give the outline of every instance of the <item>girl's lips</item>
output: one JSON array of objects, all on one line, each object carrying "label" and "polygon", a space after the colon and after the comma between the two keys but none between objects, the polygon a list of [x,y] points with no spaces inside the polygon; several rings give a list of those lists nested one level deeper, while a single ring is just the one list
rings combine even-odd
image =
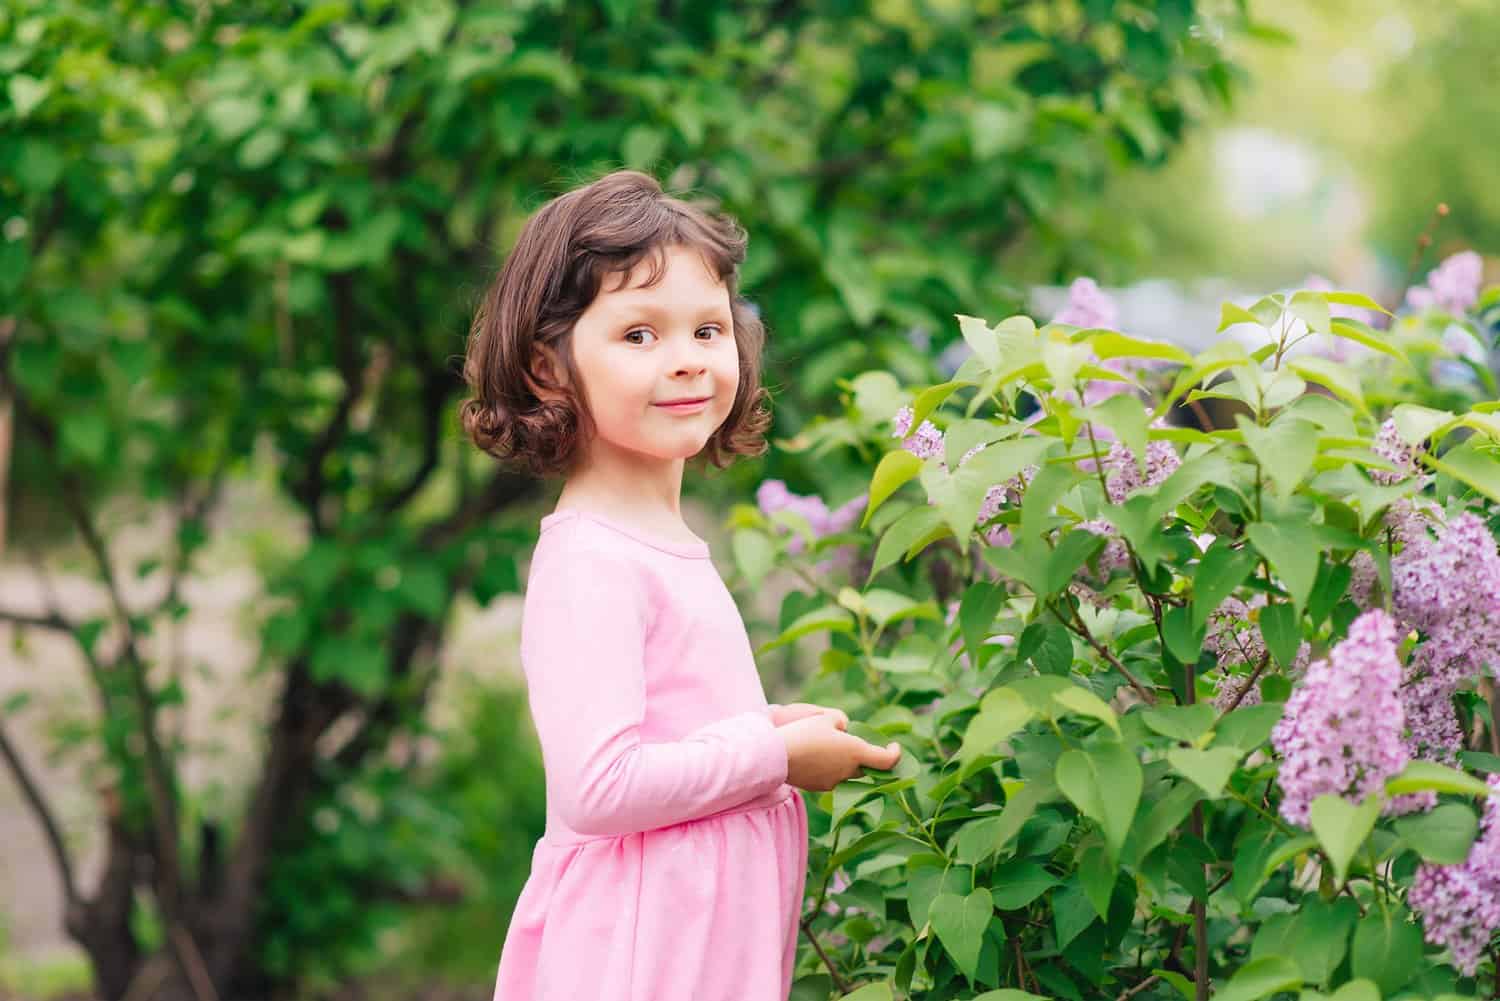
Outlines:
[{"label": "girl's lips", "polygon": [[709,400],[706,398],[695,402],[677,403],[668,404],[664,403],[654,404],[657,406],[668,411],[685,413],[698,411],[706,406]]}]

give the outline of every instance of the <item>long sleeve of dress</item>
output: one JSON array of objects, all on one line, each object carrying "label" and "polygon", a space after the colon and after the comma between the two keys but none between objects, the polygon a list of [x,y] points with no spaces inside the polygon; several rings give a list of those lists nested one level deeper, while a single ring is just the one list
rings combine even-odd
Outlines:
[{"label": "long sleeve of dress", "polygon": [[539,613],[522,638],[529,700],[544,758],[548,782],[561,819],[576,833],[591,836],[620,836],[698,819],[731,808],[775,789],[786,780],[788,764],[785,744],[766,711],[748,711],[705,725],[672,742],[643,742],[640,733],[646,702],[645,646],[650,601],[638,571],[626,560],[607,554],[590,554],[585,562],[565,559],[542,568],[528,580],[528,602],[537,602]]}]

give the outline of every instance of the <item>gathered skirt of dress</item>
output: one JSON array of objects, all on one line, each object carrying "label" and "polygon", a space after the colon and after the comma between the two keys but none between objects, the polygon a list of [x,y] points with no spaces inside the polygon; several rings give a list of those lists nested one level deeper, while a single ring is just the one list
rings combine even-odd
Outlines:
[{"label": "gathered skirt of dress", "polygon": [[776,802],[746,805],[694,821],[623,836],[561,839],[545,835],[534,848],[531,872],[516,904],[501,954],[494,1001],[786,1001],[790,990],[806,876],[808,832],[805,802],[792,786],[781,786]]}]

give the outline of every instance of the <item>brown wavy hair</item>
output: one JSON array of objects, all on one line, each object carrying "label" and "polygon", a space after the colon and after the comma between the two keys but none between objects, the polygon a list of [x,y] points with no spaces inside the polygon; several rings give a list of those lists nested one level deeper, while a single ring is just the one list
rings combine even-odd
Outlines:
[{"label": "brown wavy hair", "polygon": [[[661,278],[668,246],[681,245],[696,249],[727,286],[739,362],[738,385],[733,409],[694,459],[706,459],[721,469],[739,455],[754,456],[766,452],[765,433],[772,421],[760,375],[766,333],[756,311],[738,292],[738,270],[744,259],[747,235],[733,218],[666,194],[654,177],[621,169],[548,201],[527,223],[477,310],[468,339],[463,374],[472,394],[459,408],[464,430],[485,453],[540,477],[572,474],[582,458],[583,446],[597,429],[577,388],[581,383],[572,355],[573,325],[598,294],[606,274],[627,273],[641,261],[650,261],[649,286]],[[539,345],[545,345],[567,370],[567,386],[535,367]]]}]

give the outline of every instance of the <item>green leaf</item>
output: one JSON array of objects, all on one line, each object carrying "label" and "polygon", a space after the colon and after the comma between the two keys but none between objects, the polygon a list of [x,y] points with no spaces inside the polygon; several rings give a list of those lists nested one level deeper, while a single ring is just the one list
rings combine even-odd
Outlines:
[{"label": "green leaf", "polygon": [[1092,836],[1079,850],[1077,865],[1079,884],[1100,920],[1107,920],[1109,903],[1116,880],[1117,866],[1110,859],[1104,845]]},{"label": "green leaf", "polygon": [[1351,933],[1359,916],[1358,905],[1346,896],[1330,902],[1307,896],[1303,900],[1299,911],[1275,914],[1262,925],[1254,940],[1251,951],[1251,959],[1278,955],[1294,959],[1306,984],[1322,984],[1328,981],[1348,952]]},{"label": "green leaf", "polygon": [[1287,588],[1295,611],[1300,615],[1316,579],[1321,550],[1320,540],[1309,525],[1287,521],[1283,522],[1256,522],[1249,525],[1247,532],[1256,549],[1266,557]]},{"label": "green leaf", "polygon": [[1111,707],[1096,695],[1084,688],[1074,685],[1055,692],[1052,697],[1053,701],[1064,710],[1076,714],[1090,717],[1101,721],[1111,729],[1117,738],[1121,736],[1120,726],[1115,713]]},{"label": "green leaf", "polygon": [[1219,798],[1225,785],[1244,753],[1240,748],[1226,746],[1216,746],[1205,750],[1186,748],[1173,748],[1167,752],[1167,759],[1174,769],[1200,787],[1211,800]]},{"label": "green leaf", "polygon": [[1152,805],[1139,825],[1132,831],[1135,843],[1132,858],[1135,862],[1146,856],[1179,826],[1191,810],[1192,806],[1201,800],[1201,792],[1194,783],[1182,782],[1173,786],[1171,790]]},{"label": "green leaf", "polygon": [[1408,360],[1401,349],[1387,340],[1389,335],[1375,330],[1364,323],[1347,318],[1337,318],[1331,321],[1331,333],[1336,336],[1353,341],[1402,361]]},{"label": "green leaf", "polygon": [[1394,823],[1395,830],[1409,846],[1418,852],[1425,861],[1444,865],[1453,865],[1465,862],[1479,830],[1478,818],[1469,806],[1459,803],[1441,803],[1428,813],[1399,818]]},{"label": "green leaf", "polygon": [[1176,606],[1171,608],[1163,619],[1162,632],[1168,648],[1179,661],[1185,664],[1192,664],[1196,662],[1201,652],[1205,637],[1205,628],[1201,625],[1194,627],[1192,609],[1186,606]]},{"label": "green leaf", "polygon": [[1351,970],[1355,977],[1367,978],[1376,984],[1383,996],[1389,997],[1406,985],[1421,968],[1423,951],[1422,932],[1416,924],[1407,919],[1407,910],[1398,903],[1384,908],[1371,908],[1356,927],[1351,953]]},{"label": "green leaf", "polygon": [[1223,539],[1218,539],[1201,557],[1193,579],[1192,624],[1195,630],[1202,627],[1212,612],[1241,585],[1253,570],[1257,561],[1256,553],[1247,547],[1235,548]]},{"label": "green leaf", "polygon": [[1013,988],[1006,988],[987,992],[975,997],[972,1001],[1051,1001],[1051,999]]},{"label": "green leaf", "polygon": [[1018,910],[1026,907],[1048,890],[1061,882],[1037,862],[1028,859],[1010,861],[996,867],[990,881],[994,906],[1003,911]]},{"label": "green leaf", "polygon": [[995,908],[989,889],[979,887],[965,897],[950,893],[939,894],[930,907],[929,917],[933,930],[959,968],[971,981],[975,978],[984,934]]},{"label": "green leaf", "polygon": [[1215,746],[1226,745],[1248,750],[1256,748],[1265,743],[1276,723],[1281,717],[1284,707],[1282,703],[1272,702],[1234,709],[1215,725]]},{"label": "green leaf", "polygon": [[1230,302],[1224,302],[1221,306],[1221,319],[1215,333],[1222,332],[1231,326],[1246,323],[1257,325],[1261,325],[1261,320],[1253,313],[1243,307]]},{"label": "green leaf", "polygon": [[1317,454],[1317,430],[1315,425],[1299,418],[1289,416],[1278,419],[1268,427],[1261,428],[1243,414],[1236,414],[1236,422],[1262,470],[1268,475],[1282,497],[1290,496],[1312,466]]},{"label": "green leaf", "polygon": [[1187,1001],[1195,1001],[1196,994],[1193,982],[1180,973],[1158,968],[1151,972],[1170,985]]},{"label": "green leaf", "polygon": [[913,415],[910,423],[913,430],[920,426],[922,422],[956,390],[966,384],[964,381],[954,380],[929,387],[918,394],[912,403]]},{"label": "green leaf", "polygon": [[992,750],[998,743],[1006,739],[1032,719],[1036,711],[1012,688],[998,688],[987,693],[981,703],[981,710],[971,721],[965,732],[963,742],[957,754],[959,762],[966,762]]},{"label": "green leaf", "polygon": [[1500,464],[1489,452],[1482,452],[1467,443],[1462,446],[1450,449],[1440,460],[1427,453],[1421,453],[1422,460],[1440,472],[1444,473],[1466,484],[1493,501],[1500,502]]},{"label": "green leaf", "polygon": [[1457,417],[1452,412],[1409,403],[1402,403],[1393,408],[1391,415],[1400,438],[1408,445],[1418,445],[1433,435],[1441,428],[1455,421]]},{"label": "green leaf", "polygon": [[784,645],[809,634],[822,631],[852,632],[855,628],[853,616],[844,608],[830,604],[808,612],[798,618],[774,640],[762,645],[757,652],[762,653]]},{"label": "green leaf", "polygon": [[1051,900],[1057,949],[1064,950],[1085,929],[1097,919],[1092,906],[1077,879],[1062,885],[1052,893]]},{"label": "green leaf", "polygon": [[1376,795],[1367,796],[1359,805],[1352,804],[1337,794],[1324,794],[1316,798],[1310,806],[1310,826],[1333,865],[1335,885],[1342,885],[1350,862],[1373,829],[1381,808],[1381,798]]},{"label": "green leaf", "polygon": [[1260,959],[1253,959],[1238,970],[1226,985],[1214,994],[1215,1001],[1255,1001],[1277,993],[1298,990],[1303,982],[1301,971],[1292,960],[1283,956],[1268,956]]},{"label": "green leaf", "polygon": [[971,663],[977,670],[982,664],[985,641],[999,611],[1008,597],[1005,589],[992,581],[979,581],[969,586],[962,595],[958,616],[962,638]]},{"label": "green leaf", "polygon": [[1081,529],[1066,534],[1048,556],[1045,577],[1045,595],[1056,594],[1069,586],[1080,567],[1105,545],[1107,539],[1085,529]]},{"label": "green leaf", "polygon": [[965,541],[971,536],[984,496],[990,487],[1016,476],[1025,466],[1036,463],[1050,443],[1043,435],[991,443],[963,466],[945,474],[933,459],[926,463],[921,472],[922,483],[938,507],[957,540]]},{"label": "green leaf", "polygon": [[1288,306],[1289,311],[1303,321],[1311,331],[1329,334],[1331,318],[1328,302],[1321,292],[1299,291],[1293,295]]},{"label": "green leaf", "polygon": [[864,985],[852,992],[841,996],[842,1001],[893,1001],[892,984],[888,980]]},{"label": "green leaf", "polygon": [[1143,710],[1142,719],[1149,728],[1158,734],[1192,744],[1213,725],[1215,718],[1213,705],[1206,703],[1196,703],[1191,705],[1160,705]]},{"label": "green leaf", "polygon": [[928,922],[931,905],[940,894],[947,893],[962,896],[970,891],[973,872],[966,866],[949,866],[938,855],[920,854],[907,859],[907,891],[908,911],[914,928],[919,929]]},{"label": "green leaf", "polygon": [[1393,796],[1422,791],[1432,791],[1484,797],[1490,795],[1490,789],[1485,782],[1462,771],[1430,761],[1417,760],[1410,762],[1400,774],[1387,780],[1385,790],[1388,795]]},{"label": "green leaf", "polygon": [[1190,353],[1176,345],[1165,342],[1131,337],[1115,331],[1105,331],[1088,336],[1087,342],[1099,359],[1104,360],[1117,357],[1148,358],[1171,361],[1183,365],[1191,364],[1193,359]]},{"label": "green leaf", "polygon": [[1085,411],[1085,415],[1091,419],[1097,416],[1105,426],[1113,430],[1120,441],[1131,449],[1139,466],[1143,466],[1147,447],[1149,416],[1140,400],[1133,395],[1121,393],[1109,397]]},{"label": "green leaf", "polygon": [[862,528],[867,526],[874,511],[898,489],[921,472],[923,463],[919,457],[903,448],[887,453],[878,464],[869,488],[869,499],[861,524]]},{"label": "green leaf", "polygon": [[1259,615],[1259,627],[1268,649],[1283,669],[1290,669],[1300,648],[1301,640],[1297,614],[1290,605],[1274,602],[1261,608]]},{"label": "green leaf", "polygon": [[887,528],[878,544],[867,583],[883,570],[900,560],[925,540],[931,541],[935,533],[947,534],[941,514],[934,506],[922,504],[901,515]]},{"label": "green leaf", "polygon": [[962,337],[977,357],[988,370],[994,370],[1000,366],[1000,352],[999,339],[995,331],[982,319],[967,315],[957,314]]},{"label": "green leaf", "polygon": [[1071,749],[1060,755],[1056,768],[1056,779],[1059,789],[1083,814],[1096,822],[1104,832],[1111,859],[1118,859],[1142,790],[1143,780],[1142,770],[1133,750],[1123,743],[1105,743],[1087,750]]},{"label": "green leaf", "polygon": [[1368,408],[1362,393],[1358,376],[1347,367],[1328,359],[1310,355],[1288,360],[1286,366],[1308,381],[1322,385],[1363,414],[1368,414]]},{"label": "green leaf", "polygon": [[52,86],[51,81],[38,79],[26,74],[17,73],[10,76],[7,82],[7,90],[9,98],[18,118],[25,119],[50,93]]}]

